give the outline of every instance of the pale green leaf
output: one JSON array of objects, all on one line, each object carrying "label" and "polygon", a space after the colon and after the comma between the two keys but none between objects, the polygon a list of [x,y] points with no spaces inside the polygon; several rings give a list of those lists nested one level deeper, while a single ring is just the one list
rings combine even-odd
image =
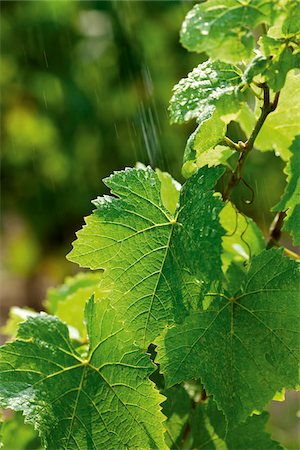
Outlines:
[{"label": "pale green leaf", "polygon": [[3,334],[10,337],[10,338],[14,338],[17,332],[20,322],[26,321],[25,320],[29,317],[33,317],[37,315],[37,313],[33,310],[29,308],[23,308],[14,306],[10,308],[9,312],[9,316],[5,324],[0,330]]},{"label": "pale green leaf", "polygon": [[222,169],[204,167],[187,181],[181,191],[177,210],[172,214],[165,207],[162,198],[162,185],[156,172],[149,168],[145,170],[131,169],[115,173],[104,182],[118,198],[105,196],[97,199],[94,203],[97,207],[93,214],[86,219],[86,224],[80,232],[68,259],[91,269],[105,269],[100,285],[101,288],[111,292],[110,297],[119,314],[126,322],[126,326],[133,331],[136,340],[145,349],[159,333],[166,324],[182,318],[187,312],[191,303],[198,303],[194,292],[201,286],[195,278],[206,281],[221,276],[220,266],[221,238],[223,233],[218,216],[223,203],[211,192],[222,173]]},{"label": "pale green leaf", "polygon": [[275,92],[280,91],[283,87],[285,83],[287,74],[290,70],[300,67],[300,50],[299,45],[294,42],[292,38],[290,40],[283,38],[276,39],[267,35],[263,35],[259,40],[260,49],[262,53],[254,58],[246,69],[243,76],[248,85],[258,74],[260,78],[258,81],[266,81],[269,87]]},{"label": "pale green leaf", "polygon": [[[275,111],[270,114],[267,118],[255,141],[255,147],[261,151],[274,150],[283,160],[287,161],[290,155],[289,148],[293,141],[296,135],[300,135],[300,109],[298,105],[300,104],[300,75],[294,71],[290,71],[287,75],[286,82],[281,92],[278,105]],[[256,110],[254,114],[247,105],[243,107],[237,118],[248,137],[250,136],[260,112],[261,102],[257,102]]]},{"label": "pale green leaf", "polygon": [[238,63],[242,60],[251,58],[255,42],[253,31],[259,24],[271,24],[279,12],[275,2],[263,0],[247,0],[243,1],[231,0],[208,0],[208,1],[195,5],[193,9],[189,11],[182,26],[181,35],[181,41],[184,47],[191,51],[202,52],[206,52],[212,59],[224,61],[228,63]]},{"label": "pale green leaf", "polygon": [[292,155],[286,167],[287,179],[287,185],[280,201],[273,209],[276,211],[287,211],[287,215],[284,221],[283,229],[291,233],[293,237],[294,244],[299,246],[300,242],[300,176],[299,178],[300,170],[300,136],[297,136],[290,147],[290,151]]},{"label": "pale green leaf", "polygon": [[90,345],[87,359],[81,359],[72,345],[68,333],[67,327],[55,317],[44,314],[29,319],[20,326],[17,338],[14,342],[7,344],[0,349],[0,403],[4,407],[22,411],[28,423],[33,423],[40,435],[45,446],[50,449],[94,449],[165,448],[163,437],[164,429],[162,423],[164,419],[159,404],[164,398],[156,390],[152,382],[147,379],[154,368],[148,357],[135,346],[131,344],[131,337],[123,330],[123,326],[116,318],[115,312],[106,301],[95,303],[92,297],[86,306],[86,319]]},{"label": "pale green leaf", "polygon": [[220,222],[222,226],[226,231],[226,233],[222,238],[222,245],[223,249],[222,260],[222,266],[225,271],[232,262],[240,263],[251,258],[249,257],[259,254],[265,247],[265,241],[262,233],[254,221],[250,218],[238,212],[234,207],[231,202],[227,202],[227,203],[220,213]]},{"label": "pale green leaf", "polygon": [[293,388],[298,384],[300,317],[299,290],[299,266],[296,261],[283,257],[281,249],[272,249],[261,253],[252,259],[249,269],[238,291],[235,283],[232,289],[227,286],[225,291],[220,288],[206,294],[203,309],[192,313],[182,325],[173,326],[157,339],[158,360],[162,372],[165,376],[167,387],[185,380],[200,378],[208,394],[213,394],[215,400],[226,416],[230,424],[242,421],[254,410],[261,410],[282,387]]},{"label": "pale green leaf", "polygon": [[299,34],[300,32],[300,15],[299,0],[289,0],[287,3],[287,11],[285,19],[282,26],[282,32],[283,32],[285,36],[289,36]]},{"label": "pale green leaf", "polygon": [[164,206],[171,214],[174,214],[177,208],[179,200],[181,185],[172,178],[171,175],[166,172],[163,172],[156,168],[156,172],[158,176],[159,180],[161,184],[161,199]]},{"label": "pale green leaf", "polygon": [[241,81],[241,77],[237,68],[231,65],[223,63],[219,61],[214,62],[206,61],[189,73],[187,78],[181,79],[177,85],[175,85],[169,107],[171,121],[174,123],[182,123],[194,118],[200,123],[210,118],[217,108],[220,119],[237,112],[240,106],[240,94],[237,88]]},{"label": "pale green leaf", "polygon": [[56,288],[49,288],[45,305],[49,313],[55,315],[72,327],[77,330],[81,337],[86,337],[86,328],[84,324],[84,311],[85,303],[93,294],[97,300],[103,298],[108,294],[98,286],[101,278],[101,272],[93,273],[84,272],[78,274],[73,277],[67,277],[63,285]]},{"label": "pale green leaf", "polygon": [[219,110],[216,110],[210,118],[201,123],[189,138],[185,149],[182,172],[186,178],[190,177],[197,169],[206,165],[210,167],[222,164],[226,164],[227,159],[235,152],[228,147],[219,144],[223,142],[226,131],[226,124],[231,120],[235,119],[236,114],[221,118],[220,115]]}]

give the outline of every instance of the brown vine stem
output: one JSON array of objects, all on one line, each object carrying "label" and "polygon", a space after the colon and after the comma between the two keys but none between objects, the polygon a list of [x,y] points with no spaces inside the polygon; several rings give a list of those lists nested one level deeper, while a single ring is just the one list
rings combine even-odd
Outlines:
[{"label": "brown vine stem", "polygon": [[[251,134],[249,138],[246,142],[240,142],[234,145],[239,147],[240,154],[236,168],[233,172],[228,182],[227,188],[223,194],[223,201],[229,199],[232,190],[240,181],[242,177],[242,172],[245,161],[248,155],[253,148],[256,139],[268,115],[276,109],[279,99],[280,91],[276,93],[273,102],[270,101],[270,92],[269,88],[266,83],[262,83],[258,85],[263,91],[263,104],[261,108],[261,113]],[[229,146],[233,147],[232,144]]]},{"label": "brown vine stem", "polygon": [[[281,230],[286,213],[282,211],[277,214],[271,225],[270,229],[269,240],[268,240],[266,248],[268,249],[274,247],[280,246],[279,242],[280,240],[281,234]],[[284,252],[289,256],[297,260],[300,260],[300,256],[298,254],[287,248],[284,248]]]}]

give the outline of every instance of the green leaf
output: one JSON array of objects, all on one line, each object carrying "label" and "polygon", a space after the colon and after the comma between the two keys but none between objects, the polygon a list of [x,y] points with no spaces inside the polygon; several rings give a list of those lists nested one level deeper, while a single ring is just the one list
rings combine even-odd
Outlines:
[{"label": "green leaf", "polygon": [[194,439],[193,448],[215,450],[235,450],[239,449],[248,450],[252,449],[275,450],[283,449],[278,443],[272,440],[269,434],[264,431],[269,414],[265,412],[260,415],[254,415],[247,418],[245,422],[239,424],[235,424],[231,427],[227,427],[225,418],[221,411],[217,409],[215,402],[210,399],[196,407],[192,423],[192,431]]},{"label": "green leaf", "polygon": [[186,182],[180,193],[179,205],[173,215],[164,205],[162,195],[163,186],[156,172],[149,168],[145,170],[131,169],[115,173],[104,182],[118,198],[108,197],[98,198],[94,203],[97,208],[92,215],[86,218],[86,224],[80,232],[68,259],[90,269],[105,268],[100,287],[111,292],[110,297],[119,314],[126,322],[127,328],[133,331],[136,341],[145,349],[167,324],[180,319],[187,313],[190,303],[196,301],[195,292],[201,285],[194,279],[207,280],[221,276],[220,262],[222,229],[220,225],[218,215],[223,203],[211,191],[222,173],[222,169],[204,167]]},{"label": "green leaf", "polygon": [[89,338],[89,351],[87,359],[81,359],[73,347],[68,335],[67,327],[57,318],[44,314],[29,319],[20,326],[16,341],[7,344],[0,349],[0,371],[1,377],[0,400],[3,407],[23,411],[27,421],[34,424],[40,435],[45,446],[50,449],[62,448],[67,449],[123,449],[132,447],[149,448],[165,448],[163,437],[163,418],[159,404],[164,398],[157,392],[148,376],[153,372],[154,368],[148,357],[132,344],[128,334],[123,329],[123,325],[116,320],[115,312],[106,301],[95,303],[92,297],[86,306],[86,319]]},{"label": "green leaf", "polygon": [[276,2],[261,0],[247,0],[243,1],[231,0],[209,0],[205,2],[195,5],[193,9],[189,11],[183,23],[181,33],[181,42],[189,51],[206,52],[212,59],[224,61],[228,63],[240,63],[242,60],[251,58],[253,50],[255,46],[255,40],[252,30],[262,23],[271,24],[279,11],[277,11]]},{"label": "green leaf", "polygon": [[55,315],[72,327],[77,331],[81,337],[86,337],[86,328],[84,324],[84,308],[87,301],[93,294],[97,300],[105,297],[107,293],[98,286],[101,278],[101,272],[95,273],[80,273],[72,277],[67,277],[63,285],[56,288],[49,288],[45,305],[49,313]]},{"label": "green leaf", "polygon": [[180,80],[173,90],[173,95],[170,101],[169,110],[172,123],[182,123],[194,118],[200,123],[210,118],[217,108],[220,119],[237,112],[240,106],[240,95],[237,88],[241,81],[241,77],[238,69],[231,65],[217,61],[215,62],[207,61],[201,64],[188,74],[188,77]]},{"label": "green leaf", "polygon": [[189,138],[185,149],[182,173],[187,178],[191,176],[197,169],[206,165],[209,167],[216,166],[221,164],[225,165],[227,160],[235,151],[226,146],[217,144],[223,143],[224,138],[226,131],[226,123],[235,118],[236,114],[225,117],[222,120],[217,109],[210,118],[201,123]]},{"label": "green leaf", "polygon": [[222,259],[223,271],[227,269],[231,262],[239,263],[250,259],[250,257],[259,254],[265,247],[265,241],[262,233],[254,221],[250,218],[238,212],[234,207],[231,202],[227,202],[225,206],[220,213],[220,222],[222,226],[226,231],[226,233],[222,239],[222,244],[223,250]]},{"label": "green leaf", "polygon": [[264,78],[257,81],[266,81],[269,87],[275,92],[281,91],[285,83],[287,74],[291,69],[299,68],[300,64],[300,49],[298,44],[294,43],[292,39],[291,40],[282,38],[276,39],[267,35],[263,35],[259,40],[260,49],[262,53],[254,58],[246,69],[244,73],[243,77],[249,85],[257,75]]},{"label": "green leaf", "polygon": [[9,316],[7,321],[3,327],[1,327],[0,331],[5,335],[11,337],[9,338],[14,338],[17,332],[18,327],[20,323],[27,319],[27,318],[32,316],[33,317],[37,315],[38,313],[29,308],[11,307],[9,311]]},{"label": "green leaf", "polygon": [[169,213],[174,214],[178,206],[179,199],[180,193],[181,185],[172,178],[171,175],[166,172],[163,172],[156,168],[156,172],[158,176],[159,180],[161,184],[161,198],[163,205]]},{"label": "green leaf", "polygon": [[203,304],[203,309],[193,313],[182,324],[166,330],[157,340],[158,361],[162,372],[165,376],[167,387],[185,380],[200,378],[208,394],[213,394],[215,400],[224,413],[230,424],[242,421],[254,410],[262,410],[266,403],[283,387],[294,388],[298,382],[299,346],[299,321],[300,317],[299,292],[299,265],[293,260],[282,256],[282,249],[272,249],[261,253],[252,259],[249,269],[238,291],[235,282],[232,288],[220,289],[206,294]]},{"label": "green leaf", "polygon": [[300,208],[300,180],[299,176],[300,170],[300,135],[295,138],[290,148],[290,151],[292,155],[286,167],[287,179],[287,184],[283,195],[280,202],[272,209],[276,211],[287,211],[287,215],[284,221],[283,229],[291,233],[293,237],[294,245],[300,245],[300,214],[299,216]]},{"label": "green leaf", "polygon": [[[295,136],[300,134],[300,109],[298,106],[300,103],[300,75],[294,71],[290,71],[287,75],[286,82],[281,92],[278,105],[275,111],[268,116],[255,142],[255,148],[263,151],[274,150],[283,160],[287,161],[290,156],[289,148],[293,141]],[[254,127],[260,112],[261,102],[257,102],[255,113],[250,110],[248,106],[243,106],[239,114],[237,119],[248,137],[249,137]]]},{"label": "green leaf", "polygon": [[276,39],[264,34],[259,40],[260,47],[263,54],[256,56],[247,67],[243,75],[243,78],[249,85],[257,75],[259,77],[259,81],[267,82],[268,86],[275,92],[281,91],[285,83],[287,74],[290,70],[300,67],[300,53],[299,46],[291,42],[284,39]]},{"label": "green leaf", "polygon": [[168,448],[173,449],[182,448],[182,440],[190,415],[192,404],[191,400],[184,388],[181,386],[175,386],[163,392],[167,399],[163,404],[163,408],[162,412],[167,416],[166,427],[166,438],[165,438]]},{"label": "green leaf", "polygon": [[285,36],[295,35],[299,33],[300,31],[300,15],[299,0],[289,0],[287,3],[287,14],[282,26],[282,32],[283,32]]}]

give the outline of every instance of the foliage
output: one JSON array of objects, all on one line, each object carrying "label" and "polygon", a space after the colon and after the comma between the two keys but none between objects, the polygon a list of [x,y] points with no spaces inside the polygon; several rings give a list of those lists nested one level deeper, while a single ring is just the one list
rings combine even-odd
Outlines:
[{"label": "foliage", "polygon": [[[289,14],[297,14],[295,1],[274,3],[261,0],[209,0],[194,7],[184,21],[181,38],[188,49],[206,53],[209,58],[175,86],[170,105],[171,119],[177,123],[196,118],[198,126],[187,144],[182,172],[188,179],[181,186],[166,173],[142,166],[115,172],[103,181],[112,193],[94,200],[95,209],[79,232],[68,259],[86,268],[104,272],[86,273],[65,281],[64,286],[50,292],[46,304],[49,312],[58,315],[27,313],[28,319],[20,324],[16,336],[0,350],[0,400],[3,407],[23,412],[28,423],[34,424],[45,447],[70,449],[129,448],[278,449],[283,448],[264,431],[268,415],[263,409],[283,388],[296,389],[299,384],[299,256],[289,249],[280,247],[281,223],[298,243],[299,180],[298,161],[299,144],[298,125],[289,114],[287,105],[298,79],[294,69],[298,62],[300,25],[290,21]],[[276,208],[278,214],[266,244],[260,230],[253,220],[243,215],[234,202],[232,193],[244,180],[244,167],[255,147],[270,151],[276,149],[286,164],[287,186]],[[235,142],[227,134],[233,120],[247,133]],[[254,52],[258,30],[262,33]],[[9,328],[13,334],[16,322]]]}]

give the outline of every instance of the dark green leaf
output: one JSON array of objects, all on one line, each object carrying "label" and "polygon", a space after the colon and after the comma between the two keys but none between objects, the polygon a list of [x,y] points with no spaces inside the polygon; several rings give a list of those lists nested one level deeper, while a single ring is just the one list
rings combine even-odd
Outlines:
[{"label": "dark green leaf", "polygon": [[207,392],[214,395],[214,399],[224,412],[230,424],[244,420],[254,410],[261,410],[270,399],[283,387],[294,388],[298,382],[299,346],[299,322],[300,316],[299,293],[299,266],[295,261],[282,256],[281,249],[272,249],[261,253],[252,259],[250,267],[237,293],[237,284],[206,294],[202,310],[191,314],[182,325],[177,325],[170,329],[157,339],[158,360],[161,365],[161,371],[165,376],[168,387],[184,380],[201,379]]},{"label": "dark green leaf", "polygon": [[283,229],[291,233],[295,245],[300,245],[300,180],[299,176],[300,172],[300,135],[295,138],[290,148],[292,155],[287,165],[286,172],[288,176],[287,179],[287,185],[280,201],[273,209],[276,211],[287,211],[287,215],[285,219]]},{"label": "dark green leaf", "polygon": [[251,450],[255,449],[272,450],[278,450],[283,448],[278,443],[272,440],[269,434],[265,432],[265,427],[269,415],[265,412],[260,415],[254,415],[246,419],[246,421],[240,424],[233,424],[232,427],[227,427],[226,421],[222,412],[217,409],[215,402],[210,399],[208,401],[197,406],[192,423],[192,432],[194,437],[193,448],[208,450]]},{"label": "dark green leaf", "polygon": [[163,413],[167,416],[166,427],[166,443],[169,449],[178,449],[182,448],[182,439],[188,422],[191,411],[192,403],[190,397],[182,386],[175,386],[163,392],[163,393],[167,398],[163,405]]}]

